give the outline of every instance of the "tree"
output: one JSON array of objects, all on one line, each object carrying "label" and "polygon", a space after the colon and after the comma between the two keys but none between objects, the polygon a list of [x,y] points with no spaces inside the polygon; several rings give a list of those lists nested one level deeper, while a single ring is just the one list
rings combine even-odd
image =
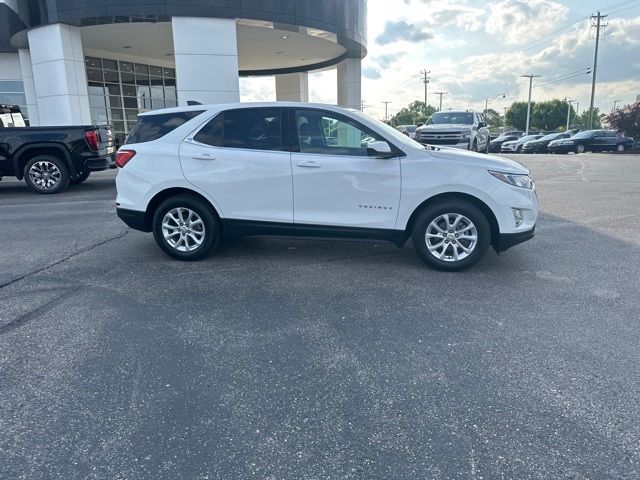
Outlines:
[{"label": "tree", "polygon": [[640,102],[636,102],[636,103],[625,106],[617,110],[606,116],[606,120],[611,126],[611,128],[616,130],[626,136],[634,138],[636,141],[640,141]]},{"label": "tree", "polygon": [[569,105],[566,101],[555,99],[550,101],[538,102],[532,107],[531,120],[531,125],[539,130],[552,131],[559,129],[561,127],[566,127],[566,122],[567,112]]},{"label": "tree", "polygon": [[414,125],[418,123],[424,123],[431,115],[438,110],[434,107],[430,105],[425,107],[425,103],[421,101],[414,101],[406,107],[402,108],[399,112],[390,119],[390,125],[394,127],[401,125]]},{"label": "tree", "polygon": [[[589,110],[587,109],[581,114],[576,116],[574,121],[572,123],[572,128],[581,129],[589,129]],[[601,120],[604,115],[600,113],[599,109],[598,107],[594,107],[593,125],[592,126],[593,129],[598,129],[602,128],[602,122]]]},{"label": "tree", "polygon": [[485,116],[488,126],[496,129],[503,126],[504,121],[504,117],[495,110],[490,108],[485,112]]},{"label": "tree", "polygon": [[[509,108],[506,113],[506,120],[507,124],[518,129],[523,131],[526,129],[527,107],[527,102],[514,102]],[[532,102],[532,111],[536,103]]]}]

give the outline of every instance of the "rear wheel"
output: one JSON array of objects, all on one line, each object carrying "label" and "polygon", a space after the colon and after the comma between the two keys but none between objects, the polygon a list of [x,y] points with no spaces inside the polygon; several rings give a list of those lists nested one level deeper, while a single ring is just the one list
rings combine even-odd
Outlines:
[{"label": "rear wheel", "polygon": [[415,250],[418,255],[425,263],[433,268],[444,271],[459,271],[469,268],[482,259],[490,244],[491,232],[488,220],[478,208],[467,202],[460,200],[448,200],[429,207],[419,215],[413,227],[412,238]]},{"label": "rear wheel", "polygon": [[521,145],[517,147],[516,152],[517,154],[521,154],[523,150],[523,146]]},{"label": "rear wheel", "polygon": [[623,144],[618,144],[617,147],[617,152],[624,152],[625,150],[625,145]]},{"label": "rear wheel", "polygon": [[91,172],[89,171],[85,171],[80,173],[79,173],[76,178],[72,179],[70,183],[73,184],[80,184],[87,180],[89,177]]},{"label": "rear wheel", "polygon": [[37,193],[48,194],[59,193],[67,187],[70,181],[70,175],[66,164],[60,159],[53,156],[44,155],[37,156],[28,161],[24,169],[24,179],[28,186]]},{"label": "rear wheel", "polygon": [[171,257],[184,261],[193,261],[202,259],[219,247],[221,238],[221,228],[219,220],[212,211],[210,206],[200,199],[189,195],[179,195],[168,199],[159,206],[154,215],[153,226],[153,231],[155,239],[160,248]]}]

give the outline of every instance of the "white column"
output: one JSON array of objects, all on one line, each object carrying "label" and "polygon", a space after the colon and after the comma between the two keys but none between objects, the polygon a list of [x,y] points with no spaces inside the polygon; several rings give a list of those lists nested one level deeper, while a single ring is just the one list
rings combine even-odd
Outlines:
[{"label": "white column", "polygon": [[225,19],[182,17],[172,17],[172,24],[178,99],[179,105],[185,106],[190,99],[205,104],[232,102],[240,102],[236,23],[234,19]]},{"label": "white column", "polygon": [[31,59],[33,78],[33,82],[39,116],[39,125],[58,125],[91,124],[91,118],[88,97],[88,90],[80,28],[62,24],[53,24],[33,29],[28,31],[29,48]]},{"label": "white column", "polygon": [[357,58],[349,58],[338,64],[337,75],[338,105],[349,108],[361,110],[362,106],[361,99],[361,60]]},{"label": "white column", "polygon": [[308,102],[309,98],[308,73],[304,72],[302,73],[284,74],[275,76],[276,86],[276,97],[277,101]]},{"label": "white column", "polygon": [[40,122],[34,83],[32,63],[31,57],[29,49],[19,49],[19,57],[26,100],[30,125],[33,126],[39,126]]}]

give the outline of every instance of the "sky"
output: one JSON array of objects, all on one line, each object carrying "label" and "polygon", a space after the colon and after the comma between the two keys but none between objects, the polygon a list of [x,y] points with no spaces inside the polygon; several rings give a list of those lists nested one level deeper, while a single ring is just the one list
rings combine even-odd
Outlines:
[{"label": "sky", "polygon": [[[485,99],[500,96],[488,105],[502,113],[513,101],[527,101],[529,80],[520,75],[533,74],[542,76],[534,80],[533,101],[567,97],[578,102],[580,112],[589,107],[592,75],[585,73],[594,64],[595,30],[591,28],[590,16],[598,11],[609,16],[603,21],[608,24],[601,38],[596,96],[596,105],[604,112],[610,112],[616,99],[619,105],[632,103],[640,93],[640,0],[574,0],[561,2],[550,0],[368,0],[368,55],[363,61],[363,97],[366,114],[383,119],[385,112],[384,102],[389,100],[389,116],[414,100],[424,100],[424,85],[419,71],[430,70],[429,103],[437,107],[439,100],[432,92],[445,91],[442,108],[485,109]],[[310,102],[336,103],[336,69],[309,75]],[[274,100],[274,78],[249,78],[241,81],[242,101]]]}]

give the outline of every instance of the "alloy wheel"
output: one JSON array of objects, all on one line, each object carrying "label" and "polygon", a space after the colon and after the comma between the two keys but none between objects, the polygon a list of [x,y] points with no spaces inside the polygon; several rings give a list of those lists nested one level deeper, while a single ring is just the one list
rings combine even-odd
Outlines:
[{"label": "alloy wheel", "polygon": [[38,161],[31,166],[28,173],[31,182],[38,188],[42,190],[52,190],[56,188],[61,181],[62,177],[62,173],[58,167],[53,162],[45,161]]},{"label": "alloy wheel", "polygon": [[166,213],[162,221],[162,232],[165,242],[174,249],[181,252],[192,252],[197,249],[203,244],[206,234],[204,223],[201,217],[194,211],[188,208],[175,208]]},{"label": "alloy wheel", "polygon": [[471,220],[463,215],[454,213],[447,213],[439,216],[430,223],[426,230],[425,237],[427,248],[431,255],[439,260],[447,262],[455,262],[463,260],[471,255],[474,251],[478,243],[478,234],[477,229]]}]

